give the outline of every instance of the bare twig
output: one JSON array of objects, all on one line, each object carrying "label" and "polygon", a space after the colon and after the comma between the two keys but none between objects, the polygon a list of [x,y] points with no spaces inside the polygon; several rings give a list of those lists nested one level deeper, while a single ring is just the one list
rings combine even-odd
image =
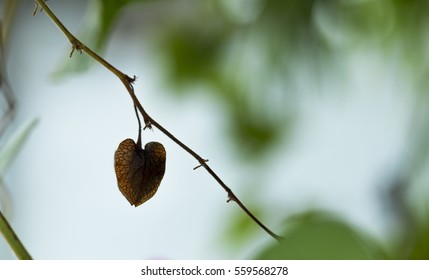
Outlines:
[{"label": "bare twig", "polygon": [[153,126],[157,128],[173,141],[197,160],[201,166],[205,168],[208,172],[228,194],[228,201],[235,201],[246,214],[272,237],[278,241],[282,240],[282,237],[274,233],[258,220],[243,204],[231,190],[209,166],[206,159],[204,159],[178,139],[166,129],[153,119],[148,114],[144,109],[136,96],[132,85],[136,78],[135,76],[132,78],[120,71],[89,48],[78,39],[70,32],[68,30],[55,15],[43,0],[35,0],[51,19],[69,40],[72,46],[71,56],[74,51],[85,52],[94,59],[105,67],[119,78],[127,90],[134,103],[134,104],[143,117],[145,127],[151,128]]}]

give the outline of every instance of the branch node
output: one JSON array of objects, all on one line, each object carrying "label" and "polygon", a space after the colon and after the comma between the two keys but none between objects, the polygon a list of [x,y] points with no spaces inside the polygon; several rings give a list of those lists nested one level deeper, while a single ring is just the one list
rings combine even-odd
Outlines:
[{"label": "branch node", "polygon": [[[39,6],[38,2],[35,2],[35,8],[32,14],[34,17],[36,15],[39,8]],[[39,11],[40,12],[44,11],[43,10],[42,6]]]},{"label": "branch node", "polygon": [[144,126],[143,130],[146,130],[147,127],[148,129],[152,130],[152,125],[150,121],[146,121],[148,122],[145,122],[145,126]]},{"label": "branch node", "polygon": [[205,165],[205,163],[209,161],[208,159],[202,159],[204,160],[200,160],[200,165],[197,166],[192,169],[195,170]]},{"label": "branch node", "polygon": [[236,202],[236,198],[232,193],[228,193],[228,198],[226,202],[229,203],[231,201],[232,201]]},{"label": "branch node", "polygon": [[137,80],[137,76],[136,75],[132,76],[134,77],[132,78],[127,75],[126,76],[126,80],[127,78],[128,83],[132,84]]},{"label": "branch node", "polygon": [[82,45],[78,40],[74,39],[70,41],[72,45],[72,49],[70,54],[70,58],[71,58],[75,50],[79,52],[81,55],[82,53]]}]

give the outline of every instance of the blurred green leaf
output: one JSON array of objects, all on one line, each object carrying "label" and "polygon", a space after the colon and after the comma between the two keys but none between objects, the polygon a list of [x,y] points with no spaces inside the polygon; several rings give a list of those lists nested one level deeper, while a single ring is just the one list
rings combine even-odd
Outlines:
[{"label": "blurred green leaf", "polygon": [[[252,114],[252,110],[246,110],[246,112],[240,112],[236,110],[231,112],[232,120],[229,125],[230,130],[230,134],[233,138],[237,148],[241,155],[248,159],[260,159],[262,155],[275,148],[277,142],[289,120],[287,119],[272,120],[268,118],[263,114],[257,114],[259,115]],[[284,145],[287,143],[281,143]]]},{"label": "blurred green leaf", "polygon": [[122,8],[128,4],[132,2],[140,1],[142,2],[147,0],[117,0],[113,1],[109,0],[99,0],[100,4],[100,23],[96,48],[100,48],[102,44],[106,41],[111,29],[117,18]]},{"label": "blurred green leaf", "polygon": [[28,138],[31,132],[37,123],[37,119],[33,119],[28,123],[25,124],[9,138],[5,145],[1,148],[0,153],[0,176],[3,176],[17,154],[21,149],[24,143]]},{"label": "blurred green leaf", "polygon": [[16,156],[21,149],[24,143],[28,138],[31,132],[37,123],[37,119],[33,119],[33,120],[25,124],[16,131],[8,140],[5,144],[0,150],[0,209],[4,212],[6,216],[9,216],[12,211],[12,205],[10,201],[10,196],[8,191],[6,188],[2,179],[6,172],[8,168],[16,157]]},{"label": "blurred green leaf", "polygon": [[[216,78],[217,64],[222,53],[222,49],[228,36],[228,31],[210,28],[196,28],[184,25],[180,28],[174,29],[164,35],[160,44],[167,59],[166,60],[169,65],[168,71],[169,77],[175,86],[189,86],[198,83],[205,82],[214,83]],[[174,91],[177,93],[182,93],[185,91]]]},{"label": "blurred green leaf", "polygon": [[360,260],[367,259],[385,259],[386,255],[382,251],[378,245],[340,219],[324,212],[311,211],[289,218],[285,223],[287,230],[282,234],[285,238],[281,243],[272,245],[265,249],[254,258],[257,259],[300,259],[329,260],[337,260],[356,259]]},{"label": "blurred green leaf", "polygon": [[[257,225],[255,225],[254,221],[242,212],[242,211],[238,209],[232,213],[232,217],[229,219],[224,236],[227,240],[232,248],[236,250],[243,247],[248,243],[250,239],[259,229]],[[252,209],[252,213],[257,217],[262,217],[262,211],[259,210],[256,205],[248,205],[248,207]]]},{"label": "blurred green leaf", "polygon": [[429,224],[427,223],[423,225],[421,225],[421,228],[417,231],[415,240],[413,240],[413,245],[409,259],[429,260]]}]

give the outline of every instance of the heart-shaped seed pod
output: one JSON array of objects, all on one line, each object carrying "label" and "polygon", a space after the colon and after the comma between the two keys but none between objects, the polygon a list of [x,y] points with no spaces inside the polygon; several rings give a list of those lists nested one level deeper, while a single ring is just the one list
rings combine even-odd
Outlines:
[{"label": "heart-shaped seed pod", "polygon": [[160,184],[165,172],[166,152],[162,144],[155,142],[150,142],[146,144],[144,149],[141,148],[141,145],[137,144],[131,139],[126,139],[120,143],[114,157],[115,159],[114,163],[115,171],[118,183],[119,189],[129,202],[136,207],[142,204],[151,198],[156,192]]}]

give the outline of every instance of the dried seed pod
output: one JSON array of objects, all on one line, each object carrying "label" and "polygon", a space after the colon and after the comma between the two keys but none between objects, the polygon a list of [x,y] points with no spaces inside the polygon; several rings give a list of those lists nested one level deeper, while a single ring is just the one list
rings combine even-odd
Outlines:
[{"label": "dried seed pod", "polygon": [[141,145],[137,144],[131,139],[126,139],[120,143],[114,157],[115,158],[114,165],[118,183],[119,189],[129,202],[136,207],[142,204],[151,198],[156,193],[165,172],[166,152],[162,144],[155,142],[150,142],[146,144],[144,149],[142,149]]}]

